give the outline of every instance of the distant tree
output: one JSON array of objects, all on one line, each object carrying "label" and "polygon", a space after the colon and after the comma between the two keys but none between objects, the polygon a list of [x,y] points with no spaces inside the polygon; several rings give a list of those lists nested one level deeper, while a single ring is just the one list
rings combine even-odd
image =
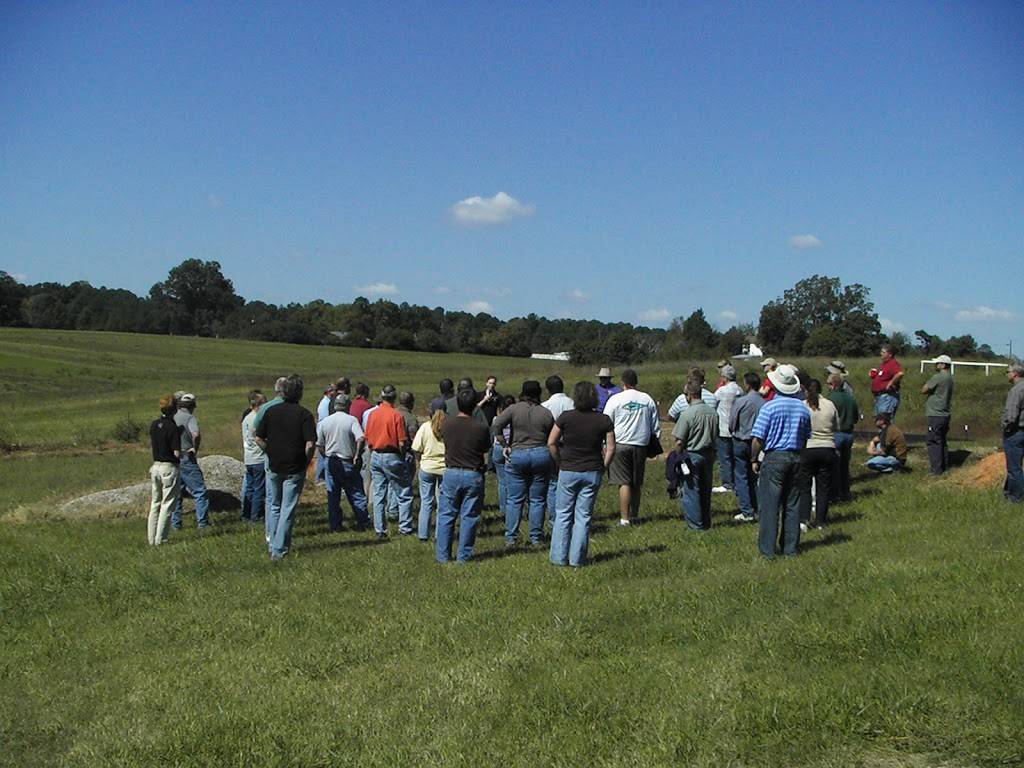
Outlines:
[{"label": "distant tree", "polygon": [[801,354],[813,331],[823,326],[832,325],[836,331],[834,337],[820,333],[811,341],[815,349],[822,349],[826,339],[837,346],[830,352],[851,355],[867,354],[881,339],[879,322],[867,287],[857,284],[843,287],[838,278],[815,275],[800,281],[780,298],[767,303],[761,310],[758,334],[759,342],[766,351],[793,354]]},{"label": "distant tree", "polygon": [[222,274],[220,264],[215,261],[202,261],[198,259],[188,259],[170,270],[167,280],[156,284],[150,289],[150,298],[164,310],[169,313],[168,322],[174,332],[209,336],[214,334],[216,324],[222,322],[235,310],[244,304],[244,299],[236,295],[232,282]]},{"label": "distant tree", "polygon": [[28,295],[28,289],[4,271],[0,269],[0,326],[15,326],[24,324],[21,305]]},{"label": "distant tree", "polygon": [[888,343],[893,346],[897,355],[902,355],[909,351],[912,347],[912,343],[909,337],[901,331],[895,331],[888,337]]},{"label": "distant tree", "polygon": [[746,341],[746,334],[744,330],[736,326],[733,326],[719,336],[718,346],[721,352],[728,356],[742,353],[744,345]]},{"label": "distant tree", "polygon": [[922,329],[918,329],[914,334],[917,339],[916,345],[924,354],[928,355],[937,354],[942,346],[942,339],[929,333]]}]

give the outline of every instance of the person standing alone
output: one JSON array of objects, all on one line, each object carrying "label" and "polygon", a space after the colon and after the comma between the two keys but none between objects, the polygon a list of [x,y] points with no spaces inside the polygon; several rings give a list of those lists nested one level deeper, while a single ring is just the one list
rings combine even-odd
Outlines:
[{"label": "person standing alone", "polygon": [[948,355],[940,355],[935,361],[936,372],[922,388],[921,393],[927,395],[925,403],[925,413],[928,431],[927,448],[931,475],[942,475],[948,468],[948,446],[947,439],[951,417],[951,406],[954,384],[950,369],[952,361]]},{"label": "person standing alone", "polygon": [[1017,363],[1010,366],[1008,370],[1008,377],[1012,386],[1007,396],[1001,423],[1007,470],[1007,477],[1004,489],[1005,496],[1012,502],[1019,503],[1024,501],[1024,470],[1021,465],[1024,461],[1024,365]]}]

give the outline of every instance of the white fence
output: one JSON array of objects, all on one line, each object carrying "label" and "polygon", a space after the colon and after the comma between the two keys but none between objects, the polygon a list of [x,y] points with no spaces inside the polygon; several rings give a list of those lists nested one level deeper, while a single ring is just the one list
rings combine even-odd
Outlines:
[{"label": "white fence", "polygon": [[[982,367],[985,369],[985,375],[988,376],[990,367],[999,368],[1007,368],[1009,364],[986,362],[952,361],[950,367],[951,374],[955,374],[955,370],[957,366]],[[934,364],[939,361],[933,360],[922,360],[920,366],[921,373],[924,373],[925,364]]]}]

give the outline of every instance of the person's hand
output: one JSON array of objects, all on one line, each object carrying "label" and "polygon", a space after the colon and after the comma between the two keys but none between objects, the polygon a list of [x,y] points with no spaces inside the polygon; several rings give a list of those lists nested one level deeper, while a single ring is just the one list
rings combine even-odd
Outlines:
[{"label": "person's hand", "polygon": [[761,466],[761,462],[756,460],[751,462],[751,467],[755,474],[759,474]]},{"label": "person's hand", "polygon": [[511,450],[510,446],[505,446],[502,451],[504,458],[505,456],[506,461],[510,459],[511,451]]}]

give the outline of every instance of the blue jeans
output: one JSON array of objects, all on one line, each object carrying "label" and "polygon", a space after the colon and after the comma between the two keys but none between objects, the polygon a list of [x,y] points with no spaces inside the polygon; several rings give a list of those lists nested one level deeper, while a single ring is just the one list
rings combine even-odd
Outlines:
[{"label": "blue jeans", "polygon": [[1007,470],[1007,477],[1004,489],[1005,495],[1010,501],[1019,503],[1024,501],[1024,470],[1022,470],[1022,462],[1024,462],[1024,430],[1018,430],[1015,434],[1004,437],[1003,445],[1005,453]]},{"label": "blue jeans", "polygon": [[550,483],[556,490],[556,509],[552,522],[550,561],[557,565],[579,566],[586,563],[591,520],[603,474],[600,470],[581,472],[561,470],[556,483]]},{"label": "blue jeans", "polygon": [[328,461],[324,456],[317,454],[317,467],[315,475],[315,481],[318,482],[323,480],[325,484],[325,488],[329,493],[332,489],[332,480],[328,468]]},{"label": "blue jeans", "polygon": [[284,557],[289,551],[297,506],[306,478],[305,472],[290,474],[280,474],[268,469],[267,474],[268,503],[266,518],[266,527],[269,538],[269,547],[271,558],[278,559]]},{"label": "blue jeans", "polygon": [[543,538],[545,509],[552,459],[546,445],[537,447],[513,450],[506,465],[507,503],[506,516],[506,539],[510,542],[516,542],[524,505],[529,504],[529,534],[531,543],[539,543]]},{"label": "blue jeans", "polygon": [[265,515],[266,491],[266,472],[264,463],[249,465],[245,465],[245,473],[241,515],[241,519],[253,522],[259,522],[263,520]]},{"label": "blue jeans", "polygon": [[835,481],[833,488],[833,499],[848,500],[851,494],[850,487],[850,466],[854,436],[852,432],[835,432],[835,443],[838,456]]},{"label": "blue jeans", "polygon": [[[800,479],[800,455],[798,451],[772,451],[767,453],[761,467],[758,485],[759,524],[758,545],[761,555],[770,559],[776,556],[776,541],[781,539],[782,554],[792,556],[798,554],[800,535],[800,513],[802,490]],[[782,517],[781,537],[779,527],[780,513]]]},{"label": "blue jeans", "polygon": [[501,445],[495,444],[492,449],[492,462],[494,466],[497,479],[498,489],[498,496],[499,510],[502,516],[507,515],[507,480],[505,459]]},{"label": "blue jeans", "polygon": [[896,457],[890,456],[872,456],[866,463],[867,467],[875,471],[882,473],[891,473],[898,470],[903,466]]},{"label": "blue jeans", "polygon": [[343,491],[352,509],[358,526],[365,527],[370,524],[365,493],[361,474],[357,471],[353,462],[345,461],[340,456],[330,456],[327,460],[327,472],[326,476],[328,519],[330,530],[337,531],[342,530],[341,496]]},{"label": "blue jeans", "polygon": [[438,562],[444,563],[450,561],[456,519],[461,517],[457,558],[460,563],[472,559],[477,529],[484,498],[484,478],[482,473],[472,470],[456,468],[447,468],[443,476],[436,528],[436,557]]},{"label": "blue jeans", "polygon": [[893,419],[900,404],[900,393],[895,393],[887,392],[881,394],[875,395],[874,410],[875,415],[886,413]]},{"label": "blue jeans", "polygon": [[424,540],[429,539],[432,518],[438,505],[438,496],[444,474],[434,474],[420,470],[419,475],[420,503],[417,534],[419,539]]},{"label": "blue jeans", "polygon": [[[208,513],[209,505],[203,473],[197,462],[189,458],[181,458],[179,466],[181,483],[193,498],[195,502],[195,506],[197,527],[204,528],[210,524]],[[171,524],[173,528],[178,529],[182,528],[182,500],[180,494],[171,517]]]},{"label": "blue jeans", "polygon": [[412,479],[407,461],[399,453],[382,453],[374,451],[371,460],[371,469],[374,501],[373,508],[374,528],[378,534],[386,533],[387,527],[386,515],[389,496],[393,494],[397,499],[399,518],[399,533],[410,534],[414,531],[412,510],[413,502],[413,494]]},{"label": "blue jeans", "polygon": [[713,465],[712,448],[705,452],[685,452],[684,459],[690,467],[690,473],[681,477],[680,482],[682,486],[681,503],[688,529],[703,531],[711,528],[711,493],[713,474]]},{"label": "blue jeans", "polygon": [[733,441],[731,437],[719,437],[717,441],[717,453],[721,485],[731,491],[734,490],[734,471],[735,457],[733,445]]},{"label": "blue jeans", "polygon": [[757,477],[754,473],[751,466],[752,459],[750,442],[733,438],[734,468],[734,488],[738,501],[740,513],[749,518],[756,517],[758,512],[757,497]]}]

